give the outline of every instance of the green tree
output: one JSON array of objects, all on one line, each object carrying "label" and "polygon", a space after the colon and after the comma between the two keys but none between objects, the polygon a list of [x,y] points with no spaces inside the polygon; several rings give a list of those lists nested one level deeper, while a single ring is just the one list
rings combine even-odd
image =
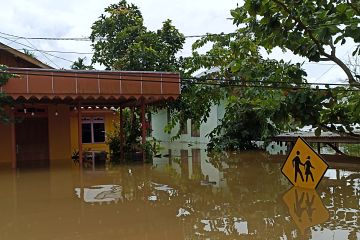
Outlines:
[{"label": "green tree", "polygon": [[98,20],[93,23],[91,36],[90,36],[94,50],[92,61],[102,64],[108,69],[118,70],[155,71],[178,71],[179,67],[179,60],[175,55],[183,46],[185,39],[183,35],[171,24],[171,20],[166,20],[163,24],[162,28],[156,31],[149,31],[144,25],[142,15],[138,7],[133,4],[128,4],[125,0],[121,0],[118,4],[112,4],[105,9],[105,14],[102,14]]},{"label": "green tree", "polygon": [[[229,35],[209,35],[195,42],[193,46],[193,56],[184,60],[184,75],[188,77],[183,81],[182,94],[178,100],[170,104],[172,115],[172,120],[165,130],[169,131],[179,122],[185,122],[188,118],[199,125],[209,117],[211,105],[218,104],[221,100],[225,100],[226,104],[225,116],[218,127],[210,135],[211,141],[210,148],[221,149],[246,149],[255,148],[254,140],[267,140],[276,133],[282,130],[291,128],[290,123],[294,121],[291,115],[284,113],[287,105],[283,103],[287,96],[292,95],[281,89],[303,88],[305,72],[301,68],[300,64],[294,64],[263,58],[259,52],[259,47],[250,35],[242,31]],[[199,78],[191,79],[190,75],[202,69],[209,69]],[[208,44],[212,44],[212,48],[207,52],[200,54],[198,50]]]},{"label": "green tree", "polygon": [[[321,102],[313,102],[317,107],[320,113],[315,116],[305,112],[297,112],[310,120],[312,126],[317,127],[316,133],[320,134],[322,130],[327,130],[344,133],[359,137],[360,136],[354,133],[354,124],[359,122],[359,112],[360,108],[358,98],[360,94],[357,92],[359,85],[359,77],[353,67],[340,59],[339,54],[338,47],[348,42],[354,42],[356,47],[352,54],[355,60],[360,53],[360,33],[357,28],[360,23],[360,3],[357,1],[346,0],[314,1],[301,1],[295,0],[291,1],[275,0],[260,1],[254,0],[246,0],[243,5],[231,11],[235,23],[242,29],[250,33],[254,36],[254,40],[261,46],[270,51],[275,47],[279,47],[284,50],[289,50],[295,54],[305,57],[314,62],[325,61],[332,61],[338,65],[345,73],[350,87],[344,88],[339,87],[331,89],[326,93],[326,99]],[[303,99],[311,99],[310,94]],[[343,125],[344,126],[336,126],[335,123]],[[307,124],[307,120],[302,123]]]},{"label": "green tree", "polygon": [[[109,70],[144,71],[163,71],[178,72],[182,61],[183,60],[176,57],[177,52],[182,48],[186,38],[172,25],[171,20],[166,20],[158,31],[150,31],[144,25],[143,17],[138,7],[133,4],[129,4],[124,0],[116,4],[112,4],[105,9],[105,13],[100,16],[98,20],[93,23],[91,36],[92,44],[94,51],[92,62],[101,64]],[[138,150],[147,146],[141,146],[138,138],[141,134],[140,127],[139,115],[135,113],[132,117],[125,111],[124,115],[125,119],[124,130],[126,137],[125,150],[130,152]],[[110,145],[116,146],[117,138],[118,134],[116,132],[108,138]],[[114,148],[114,153],[119,151]]]},{"label": "green tree", "polygon": [[[308,125],[317,128],[315,133],[320,134],[324,130],[344,133],[359,137],[354,131],[354,124],[359,122],[360,104],[357,77],[351,70],[338,56],[337,47],[350,40],[358,44],[353,56],[359,55],[360,31],[355,31],[359,22],[359,3],[352,1],[282,1],[278,0],[268,1],[246,0],[244,4],[231,12],[235,23],[239,28],[235,34],[208,35],[193,44],[193,56],[184,60],[184,71],[188,78],[195,72],[203,69],[210,70],[217,67],[217,71],[209,71],[201,79],[184,82],[181,98],[173,106],[173,120],[166,130],[189,118],[200,122],[206,120],[209,115],[210,105],[217,102],[222,98],[226,100],[227,104],[225,115],[221,123],[210,135],[211,139],[210,148],[221,149],[247,149],[256,147],[254,141],[267,141],[278,132]],[[259,47],[263,47],[270,53],[276,46],[314,61],[331,60],[340,66],[348,76],[349,86],[343,87],[320,89],[311,88],[305,79],[306,74],[301,68],[301,64],[294,64],[263,58],[259,53]],[[213,48],[201,55],[197,50],[206,44],[211,44]]]},{"label": "green tree", "polygon": [[340,60],[338,46],[352,40],[357,46],[352,55],[358,55],[360,52],[360,33],[358,26],[360,23],[360,4],[358,1],[346,0],[313,0],[309,1],[295,0],[288,1],[280,0],[266,0],[262,1],[254,0],[245,0],[245,3],[231,12],[234,19],[234,23],[253,34],[257,42],[262,46],[269,51],[276,47],[279,47],[284,50],[289,50],[295,54],[305,57],[314,62],[325,61],[332,61],[338,65],[346,73],[349,84],[355,84],[359,81],[351,71],[344,61]]},{"label": "green tree", "polygon": [[95,68],[91,65],[87,65],[85,64],[86,58],[87,57],[81,58],[79,56],[78,60],[77,60],[71,65],[71,69],[76,70],[94,70]]}]

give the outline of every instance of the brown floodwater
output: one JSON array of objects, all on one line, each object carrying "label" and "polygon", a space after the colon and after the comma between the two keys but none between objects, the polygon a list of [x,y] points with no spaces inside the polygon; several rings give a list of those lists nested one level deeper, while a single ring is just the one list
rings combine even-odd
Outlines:
[{"label": "brown floodwater", "polygon": [[281,163],[272,161],[267,154],[260,152],[225,154],[209,157],[202,150],[189,149],[179,151],[177,156],[155,159],[153,164],[127,164],[89,167],[81,171],[76,165],[62,166],[52,166],[48,169],[21,169],[16,172],[0,170],[0,239],[9,240],[43,240],[142,239],[347,239],[351,240],[360,239],[360,164],[336,164],[336,168],[330,168],[315,191],[307,191],[297,188],[292,188],[289,182],[280,172]]}]

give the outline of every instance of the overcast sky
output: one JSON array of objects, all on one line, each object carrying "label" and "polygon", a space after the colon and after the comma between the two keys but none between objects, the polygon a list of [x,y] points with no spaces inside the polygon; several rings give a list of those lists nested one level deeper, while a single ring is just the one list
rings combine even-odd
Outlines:
[{"label": "overcast sky", "polygon": [[[27,40],[10,37],[2,34],[4,33],[27,37],[86,37],[90,35],[92,23],[97,20],[107,6],[118,1],[102,0],[64,0],[60,1],[38,0],[16,0],[10,1],[0,0],[2,10],[0,16],[0,42],[17,49],[30,48],[45,50],[80,52],[92,52],[89,41],[59,41]],[[186,36],[210,33],[228,33],[234,31],[236,28],[229,19],[231,9],[235,8],[238,2],[241,6],[241,1],[232,0],[127,0],[139,7],[144,17],[145,25],[151,30],[159,29],[165,19],[171,19],[176,27]],[[310,82],[338,82],[345,79],[345,75],[339,67],[326,63],[321,65],[317,64],[306,63],[304,67],[308,73]],[[91,55],[50,53],[60,58],[37,52],[33,52],[40,60],[56,68],[69,68],[72,62],[78,58],[86,56],[90,61]],[[280,51],[276,51],[269,57],[296,62],[307,61],[288,53],[284,54]],[[353,48],[353,44],[348,44],[342,47],[339,56],[346,59]],[[194,38],[188,38],[181,55],[189,55],[191,51],[191,44]]]}]

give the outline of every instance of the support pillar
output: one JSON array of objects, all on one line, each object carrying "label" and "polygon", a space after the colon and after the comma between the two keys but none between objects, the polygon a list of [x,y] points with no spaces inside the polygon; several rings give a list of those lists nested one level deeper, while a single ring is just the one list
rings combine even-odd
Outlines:
[{"label": "support pillar", "polygon": [[79,157],[79,161],[80,167],[82,170],[83,164],[83,157],[82,140],[82,115],[81,108],[81,104],[79,101],[78,106],[78,139]]},{"label": "support pillar", "polygon": [[144,102],[142,102],[141,109],[141,116],[142,132],[142,144],[145,144],[146,140],[146,125],[145,110],[145,106]]},{"label": "support pillar", "polygon": [[119,135],[120,139],[120,161],[124,161],[125,156],[124,153],[124,142],[125,144],[124,137],[124,126],[123,111],[123,107],[120,107],[120,117],[119,121],[120,121],[119,131],[120,137]]},{"label": "support pillar", "polygon": [[317,148],[318,154],[321,154],[321,145],[319,141],[317,144]]},{"label": "support pillar", "polygon": [[[143,144],[143,147],[146,142],[146,127],[145,110],[145,105],[144,101],[142,101],[141,106],[141,124],[142,128],[141,126],[142,139],[141,137],[142,141],[142,146]],[[144,163],[146,158],[144,148],[143,150],[143,161]]]},{"label": "support pillar", "polygon": [[16,169],[17,165],[17,158],[16,160],[17,154],[16,137],[15,120],[14,112],[15,111],[11,110],[11,115],[10,113],[11,118],[11,122],[10,126],[11,130],[11,137],[12,155],[12,160],[11,158],[12,164],[12,169]]},{"label": "support pillar", "polygon": [[285,143],[287,146],[287,153],[291,153],[290,152],[292,148],[292,142],[287,142]]}]

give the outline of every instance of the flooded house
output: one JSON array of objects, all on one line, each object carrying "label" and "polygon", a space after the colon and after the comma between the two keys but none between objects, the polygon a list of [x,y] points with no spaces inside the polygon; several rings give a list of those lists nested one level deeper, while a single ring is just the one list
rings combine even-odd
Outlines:
[{"label": "flooded house", "polygon": [[[105,71],[73,70],[57,70],[28,55],[2,44],[0,51],[0,64],[8,66],[7,71],[16,75],[0,88],[0,92],[6,95],[10,103],[3,107],[11,120],[6,123],[0,123],[0,165],[12,166],[14,168],[25,166],[47,166],[72,160],[71,156],[77,153],[81,165],[84,154],[95,156],[101,153],[108,153],[109,149],[105,142],[106,134],[113,130],[115,121],[121,121],[122,109],[128,107],[141,109],[142,121],[142,139],[144,143],[146,135],[145,112],[147,106],[159,102],[177,98],[180,91],[179,87],[180,78],[177,73],[155,72]],[[120,114],[115,114],[114,108],[120,109]]]}]

